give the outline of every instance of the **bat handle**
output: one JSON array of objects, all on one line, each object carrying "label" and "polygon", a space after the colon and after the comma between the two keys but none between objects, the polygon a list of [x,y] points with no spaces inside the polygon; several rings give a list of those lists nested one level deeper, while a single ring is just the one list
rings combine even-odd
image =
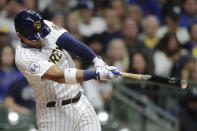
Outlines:
[{"label": "bat handle", "polygon": [[130,78],[138,80],[147,80],[151,78],[153,76],[149,75],[135,74],[130,73],[120,72],[120,75],[124,77]]}]

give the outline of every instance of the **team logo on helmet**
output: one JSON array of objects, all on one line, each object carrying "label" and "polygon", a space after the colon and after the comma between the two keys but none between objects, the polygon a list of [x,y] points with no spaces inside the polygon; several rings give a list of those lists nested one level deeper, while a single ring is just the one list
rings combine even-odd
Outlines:
[{"label": "team logo on helmet", "polygon": [[38,31],[40,30],[42,26],[40,21],[36,21],[33,25],[33,26],[37,32]]}]

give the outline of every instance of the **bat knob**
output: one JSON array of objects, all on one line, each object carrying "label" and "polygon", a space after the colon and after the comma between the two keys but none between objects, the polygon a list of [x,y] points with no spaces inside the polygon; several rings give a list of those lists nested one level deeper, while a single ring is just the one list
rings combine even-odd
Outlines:
[{"label": "bat knob", "polygon": [[187,82],[186,80],[181,80],[181,88],[183,89],[187,88],[188,83]]}]

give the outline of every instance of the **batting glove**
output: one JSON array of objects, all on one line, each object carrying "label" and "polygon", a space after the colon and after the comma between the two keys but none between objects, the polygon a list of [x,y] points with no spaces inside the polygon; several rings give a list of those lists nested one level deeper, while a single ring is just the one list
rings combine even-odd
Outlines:
[{"label": "batting glove", "polygon": [[116,71],[116,67],[110,66],[104,66],[106,67],[101,67],[103,68],[99,67],[97,68],[96,71],[97,76],[97,80],[112,80],[116,78],[120,75],[120,73],[117,69]]},{"label": "batting glove", "polygon": [[99,68],[103,68],[107,65],[106,64],[102,59],[100,56],[98,56],[94,58],[93,61],[94,64],[96,68],[101,67]]},{"label": "batting glove", "polygon": [[116,78],[120,75],[120,73],[117,68],[118,67],[113,66],[109,66],[104,62],[100,56],[98,56],[94,58],[93,61],[94,64],[96,68],[96,73],[97,71],[99,75],[98,76],[98,80],[112,80]]},{"label": "batting glove", "polygon": [[106,66],[108,70],[117,70],[118,71],[117,67],[113,66],[109,66],[104,62],[100,56],[98,56],[94,58],[93,61],[94,64],[96,68],[106,68]]}]

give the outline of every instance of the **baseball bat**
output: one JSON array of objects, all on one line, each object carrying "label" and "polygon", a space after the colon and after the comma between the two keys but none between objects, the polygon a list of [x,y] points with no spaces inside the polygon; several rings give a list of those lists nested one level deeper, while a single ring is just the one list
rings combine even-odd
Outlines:
[{"label": "baseball bat", "polygon": [[150,82],[154,84],[163,85],[165,86],[178,88],[185,89],[187,86],[187,81],[185,80],[180,80],[175,78],[169,77],[154,76],[150,75],[137,74],[129,73],[122,72],[119,74],[123,77],[134,79],[139,80],[144,80]]}]

